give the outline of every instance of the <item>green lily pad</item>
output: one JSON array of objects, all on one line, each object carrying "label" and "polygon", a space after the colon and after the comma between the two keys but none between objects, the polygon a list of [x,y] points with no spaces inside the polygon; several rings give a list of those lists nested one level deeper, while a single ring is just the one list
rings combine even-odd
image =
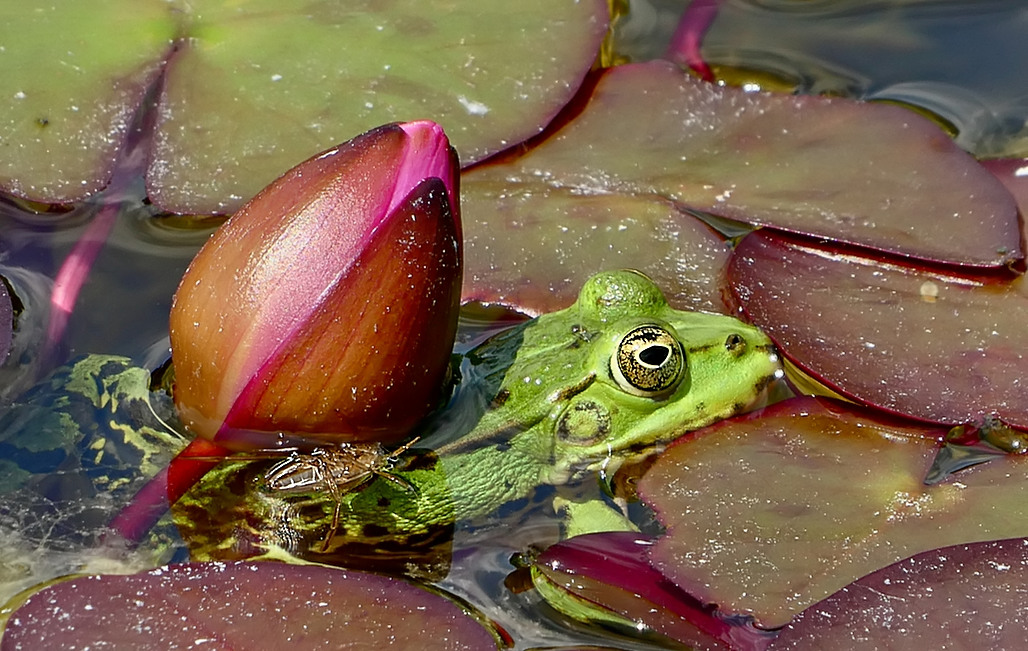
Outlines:
[{"label": "green lily pad", "polygon": [[580,195],[568,189],[529,184],[508,185],[502,177],[502,168],[488,167],[466,173],[462,179],[462,213],[464,220],[465,271],[463,299],[505,305],[533,315],[565,308],[574,302],[583,283],[595,272],[619,268],[635,268],[650,276],[664,291],[673,307],[725,313],[718,282],[729,255],[728,245],[713,230],[691,216],[684,215],[665,199],[626,195]]},{"label": "green lily pad", "polygon": [[652,564],[685,591],[725,612],[753,615],[762,627],[780,627],[796,614],[862,576],[917,553],[947,545],[1027,536],[1028,526],[1028,458],[1008,456],[961,472],[944,483],[926,487],[922,482],[935,454],[941,430],[888,421],[868,410],[802,397],[771,407],[758,417],[734,419],[686,437],[667,450],[640,481],[640,495],[654,508],[668,532],[649,553]]},{"label": "green lily pad", "polygon": [[174,57],[163,91],[154,160],[147,175],[151,198],[163,208],[179,212],[230,212],[293,165],[332,145],[385,122],[433,119],[441,124],[465,163],[476,161],[534,135],[570,100],[596,55],[607,25],[604,1],[530,0],[512,12],[507,2],[480,2],[443,5],[412,0],[339,2],[256,0],[244,4],[206,0],[190,3],[189,39]]},{"label": "green lily pad", "polygon": [[156,81],[176,33],[175,23],[169,19],[168,3],[161,0],[101,0],[85,2],[78,0],[6,3],[0,11],[0,71],[5,87],[0,96],[0,187],[13,194],[35,201],[58,204],[80,200],[105,188],[113,173],[115,158],[129,131],[130,123],[149,86]]},{"label": "green lily pad", "polygon": [[863,257],[830,244],[794,240],[766,230],[748,235],[737,247],[727,274],[734,294],[748,319],[766,331],[786,357],[809,374],[849,398],[894,412],[934,422],[957,424],[973,422],[993,413],[1015,427],[1028,427],[1028,397],[1022,384],[1028,373],[1028,329],[1028,290],[1023,277],[995,276],[973,277],[943,272],[935,268],[904,265]]},{"label": "green lily pad", "polygon": [[[749,223],[826,237],[900,255],[977,266],[1007,265],[1022,259],[1019,216],[1014,201],[1002,184],[931,122],[904,109],[884,104],[864,104],[847,100],[760,94],[702,84],[666,62],[624,65],[605,71],[585,108],[577,118],[525,156],[501,163],[488,174],[505,180],[515,197],[556,187],[583,196],[617,193],[663,197],[681,206]],[[467,195],[476,190],[475,178],[483,170],[467,174]]]},{"label": "green lily pad", "polygon": [[110,0],[86,5],[65,1],[14,5],[3,13],[1,71],[10,91],[0,96],[0,187],[28,199],[49,203],[83,200],[108,182],[114,157],[124,140],[129,121],[164,65],[156,111],[157,123],[147,176],[152,201],[166,211],[190,213],[230,213],[290,167],[318,152],[382,123],[430,118],[442,124],[465,163],[478,160],[538,133],[574,94],[596,56],[608,22],[604,0],[529,0],[512,13],[509,3],[497,1],[438,5],[407,0],[350,2],[258,0],[241,3],[207,0],[184,2]]},{"label": "green lily pad", "polygon": [[453,649],[481,650],[501,648],[499,629],[486,627],[465,608],[441,595],[397,579],[357,572],[342,572],[327,567],[263,563],[213,563],[170,566],[135,575],[95,575],[60,582],[33,594],[9,616],[0,649],[39,648],[191,648],[209,645],[213,648],[250,649],[288,648],[293,649],[346,648]]}]

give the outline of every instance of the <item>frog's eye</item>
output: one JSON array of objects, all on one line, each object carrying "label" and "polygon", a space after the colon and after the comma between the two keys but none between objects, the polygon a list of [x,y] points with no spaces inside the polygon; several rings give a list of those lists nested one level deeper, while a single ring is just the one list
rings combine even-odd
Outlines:
[{"label": "frog's eye", "polygon": [[682,379],[685,369],[685,354],[679,341],[668,329],[659,325],[651,324],[637,327],[629,332],[623,337],[610,361],[611,372],[612,376],[621,389],[631,394],[646,397],[655,397],[673,390]]}]

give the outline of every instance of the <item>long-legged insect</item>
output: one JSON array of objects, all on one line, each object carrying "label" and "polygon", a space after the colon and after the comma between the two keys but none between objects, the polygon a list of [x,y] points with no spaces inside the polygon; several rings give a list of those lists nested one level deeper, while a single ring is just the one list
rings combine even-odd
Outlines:
[{"label": "long-legged insect", "polygon": [[308,452],[292,449],[288,457],[278,462],[264,474],[262,487],[266,492],[287,494],[296,493],[327,492],[334,502],[333,516],[329,530],[322,543],[322,551],[327,551],[329,543],[338,530],[343,495],[358,489],[377,476],[392,482],[405,490],[416,491],[415,487],[403,477],[389,472],[397,457],[409,449],[420,439],[416,438],[389,453],[378,443],[342,443],[327,447],[318,447]]}]

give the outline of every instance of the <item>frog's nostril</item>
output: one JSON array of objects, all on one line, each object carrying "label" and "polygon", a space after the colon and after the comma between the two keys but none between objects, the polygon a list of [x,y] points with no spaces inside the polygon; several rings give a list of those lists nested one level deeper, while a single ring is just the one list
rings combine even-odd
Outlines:
[{"label": "frog's nostril", "polygon": [[741,335],[734,333],[728,336],[725,342],[725,347],[728,352],[738,355],[745,351],[746,347],[746,341]]}]

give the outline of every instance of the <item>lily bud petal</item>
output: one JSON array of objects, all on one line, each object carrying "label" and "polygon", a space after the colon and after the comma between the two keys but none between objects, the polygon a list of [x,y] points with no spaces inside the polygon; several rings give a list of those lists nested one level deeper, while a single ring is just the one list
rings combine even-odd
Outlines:
[{"label": "lily bud petal", "polygon": [[184,423],[197,434],[230,445],[240,432],[295,432],[330,441],[400,441],[438,402],[448,368],[459,306],[462,258],[458,205],[458,169],[456,156],[438,124],[422,121],[381,127],[301,163],[266,188],[223,225],[193,260],[174,298],[171,315],[171,345],[176,375],[175,400]]}]

